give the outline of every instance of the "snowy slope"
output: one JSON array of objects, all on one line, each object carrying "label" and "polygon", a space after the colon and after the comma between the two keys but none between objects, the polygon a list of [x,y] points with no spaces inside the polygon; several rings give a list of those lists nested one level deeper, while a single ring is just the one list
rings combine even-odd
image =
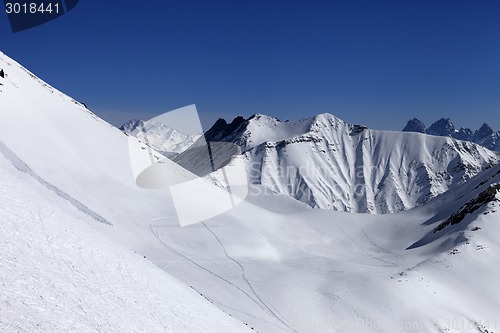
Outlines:
[{"label": "snowy slope", "polygon": [[[500,275],[500,270],[493,263],[497,262],[499,250],[498,204],[493,203],[470,216],[470,220],[436,234],[437,239],[427,240],[436,228],[464,204],[453,195],[454,191],[476,195],[500,179],[491,179],[491,172],[500,170],[497,165],[465,187],[459,187],[417,209],[396,214],[380,215],[353,214],[307,209],[285,196],[266,194],[254,188],[248,202],[229,213],[190,230],[173,228],[167,218],[154,221],[153,226],[159,239],[180,254],[179,260],[169,263],[165,262],[171,272],[198,288],[217,304],[227,311],[234,311],[243,321],[252,322],[259,330],[267,332],[374,332],[373,325],[380,325],[379,332],[484,332],[475,327],[483,324],[491,331],[497,330],[500,290],[496,282]],[[470,188],[488,180],[473,193]],[[186,245],[188,239],[197,243],[195,247]],[[202,283],[212,277],[210,285]],[[451,329],[459,323],[461,328]]]},{"label": "snowy slope", "polygon": [[[182,254],[178,261],[169,264],[169,271],[202,289],[203,294],[228,311],[236,311],[242,320],[253,322],[256,327],[267,332],[374,332],[373,325],[381,325],[380,332],[484,332],[475,327],[484,325],[491,331],[497,330],[500,290],[496,282],[500,275],[500,270],[493,264],[499,260],[499,204],[494,202],[489,203],[464,221],[440,232],[434,233],[437,228],[464,205],[500,179],[500,166],[496,166],[462,186],[458,186],[424,206],[402,213],[383,215],[349,214],[322,210],[307,209],[285,196],[266,194],[257,187],[252,190],[253,195],[246,204],[227,214],[190,230],[173,228],[167,219],[153,221],[156,234],[162,242]],[[221,295],[219,284],[229,289],[230,293]],[[196,240],[196,247],[186,245],[186,239]],[[200,279],[205,281],[211,276],[215,279],[208,287]],[[469,194],[459,199],[454,193]]]},{"label": "snowy slope", "polygon": [[[44,181],[62,192],[70,194],[72,199],[87,207],[92,207],[95,214],[105,217],[113,226],[113,232],[128,235],[129,244],[135,244],[140,236],[129,230],[126,225],[135,223],[134,216],[156,217],[159,212],[171,212],[169,190],[151,192],[138,188],[135,183],[129,157],[130,144],[140,150],[147,149],[145,144],[125,135],[121,131],[97,117],[82,105],[42,81],[5,55],[0,55],[0,67],[4,69],[7,75],[0,97],[1,108],[0,139],[8,147]],[[112,197],[114,204],[107,203]]]},{"label": "snowy slope", "polygon": [[265,185],[274,192],[288,195],[314,207],[350,212],[373,213],[388,213],[411,209],[446,191],[452,184],[460,184],[481,171],[497,163],[500,155],[473,143],[419,134],[370,130],[362,126],[348,124],[329,114],[323,114],[296,122],[284,122],[262,115],[257,115],[242,123],[231,133],[220,136],[221,129],[210,129],[206,135],[208,141],[232,141],[242,146],[251,183]]},{"label": "snowy slope", "polygon": [[168,275],[144,258],[111,241],[92,227],[95,221],[39,182],[30,174],[31,170],[23,168],[13,153],[0,143],[0,196],[2,204],[0,208],[0,241],[2,252],[0,258],[0,331],[5,332],[135,332],[234,332],[245,331],[245,327],[209,303],[195,291]]},{"label": "snowy slope", "polygon": [[[90,130],[95,125],[126,142],[126,137],[88,112],[80,105],[30,76],[4,55],[0,55],[0,65],[8,74],[8,80],[2,80],[4,90],[0,93],[2,132],[0,139],[15,143],[17,150],[32,139],[39,143],[34,150],[27,150],[55,173],[56,185],[49,182],[50,172],[41,175],[31,168],[4,143],[0,140],[0,220],[2,224],[0,231],[1,254],[0,259],[0,331],[5,332],[138,332],[242,332],[251,330],[218,309],[192,289],[170,276],[146,259],[115,243],[96,230],[96,226],[104,226],[111,233],[118,232],[111,221],[93,210],[89,203],[84,203],[68,192],[79,193],[72,185],[80,182],[80,191],[85,191],[85,183],[100,182],[106,188],[106,174],[101,173],[110,165],[105,165],[95,173],[84,174],[93,162],[89,151],[95,152],[97,147],[93,145],[79,151],[76,141],[68,142],[58,129],[70,132],[72,117],[80,117]],[[23,106],[22,99],[15,100],[17,104],[10,104],[9,93],[16,94],[24,83],[40,86]],[[98,141],[99,129],[82,137]],[[60,119],[52,118],[47,110],[61,110]],[[50,102],[37,104],[37,98],[47,97]],[[38,122],[43,128],[39,133],[33,126]],[[81,163],[81,169],[71,175],[77,163]],[[112,192],[104,190],[98,201]],[[11,133],[4,128],[9,126],[16,134],[8,137]],[[62,123],[60,128],[50,124],[58,121]],[[103,159],[105,164],[113,160]],[[24,124],[23,128],[13,124]]]},{"label": "snowy slope", "polygon": [[[462,170],[463,175],[480,173],[464,184],[453,182],[439,188],[440,182],[433,183],[434,187],[447,192],[414,209],[393,214],[356,214],[315,209],[286,195],[267,191],[267,185],[251,185],[249,198],[235,209],[199,224],[184,228],[179,227],[169,192],[164,190],[146,191],[135,186],[128,160],[128,142],[132,139],[90,113],[82,106],[32,77],[4,55],[0,65],[9,75],[0,92],[0,141],[33,171],[29,174],[16,171],[1,157],[2,186],[16,193],[39,191],[40,195],[13,196],[5,207],[26,207],[43,199],[39,205],[57,213],[51,218],[42,208],[42,223],[30,226],[21,213],[32,209],[10,211],[1,216],[14,216],[22,233],[13,235],[19,239],[29,239],[21,254],[12,249],[23,262],[33,263],[29,247],[48,251],[42,226],[55,230],[52,239],[61,247],[72,247],[63,240],[76,236],[75,244],[90,242],[102,252],[102,258],[87,252],[70,250],[66,262],[85,272],[106,263],[107,274],[118,274],[114,284],[135,295],[133,278],[121,282],[116,262],[122,262],[135,277],[150,269],[171,280],[161,269],[193,288],[225,312],[263,333],[292,332],[495,332],[499,330],[500,314],[500,270],[493,264],[499,261],[500,216],[494,199],[472,212],[485,190],[498,182],[499,164],[481,173],[479,169]],[[269,147],[270,152],[298,151],[308,155],[327,142],[334,145],[338,165],[356,155],[356,144],[365,162],[373,158],[362,147],[371,147],[383,167],[394,173],[417,157],[447,171],[453,160],[475,167],[477,161],[491,157],[492,152],[446,138],[429,139],[425,135],[370,131],[324,115],[306,121],[288,124],[266,117],[252,131],[264,130],[257,136],[238,136],[255,157],[267,148],[267,141],[283,143],[284,147]],[[33,268],[54,276],[58,272],[49,265],[31,267],[10,259],[2,262],[2,270],[15,268],[28,276]],[[143,281],[137,288],[164,301],[170,288],[149,292],[154,286]],[[435,230],[452,216],[465,210],[472,211],[463,221]],[[24,312],[22,308],[1,305],[9,318]],[[112,306],[110,313],[126,323],[132,322],[122,316]],[[136,256],[111,242],[110,238],[142,256]],[[37,251],[33,256],[43,264],[48,258]],[[81,280],[98,284],[93,276],[85,274]],[[101,301],[100,294],[92,291],[89,296]],[[56,225],[68,220],[67,230]],[[31,302],[35,292],[24,293]],[[147,261],[153,262],[160,270],[148,266]],[[14,244],[13,236],[8,236],[9,244]],[[274,123],[280,130],[268,129]],[[233,332],[244,332],[237,325]],[[57,291],[56,284],[46,287]],[[28,288],[37,282],[27,281]],[[149,324],[163,322],[161,318]],[[312,144],[318,138],[324,141]]]}]

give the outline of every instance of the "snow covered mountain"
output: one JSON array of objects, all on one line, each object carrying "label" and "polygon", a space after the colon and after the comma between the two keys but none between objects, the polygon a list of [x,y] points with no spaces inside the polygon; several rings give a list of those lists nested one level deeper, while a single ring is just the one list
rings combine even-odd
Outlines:
[{"label": "snow covered mountain", "polygon": [[120,129],[127,134],[135,137],[141,141],[147,143],[152,148],[166,156],[171,156],[183,152],[197,140],[202,134],[195,135],[185,134],[169,127],[162,123],[151,121],[136,120],[134,119],[124,124]]},{"label": "snow covered mountain", "polygon": [[478,130],[474,131],[468,128],[461,128],[457,130],[449,118],[442,118],[434,123],[427,129],[424,123],[415,118],[409,120],[402,132],[412,132],[425,133],[437,136],[449,136],[455,139],[473,142],[492,150],[496,151],[500,151],[500,131],[495,132],[488,124],[484,123]]},{"label": "snow covered mountain", "polygon": [[[497,332],[500,320],[499,289],[500,269],[494,264],[500,260],[500,210],[499,201],[500,165],[494,165],[464,183],[451,182],[448,191],[411,210],[390,214],[357,214],[314,209],[286,195],[267,191],[265,185],[253,184],[247,199],[233,210],[190,227],[179,227],[169,190],[144,190],[135,185],[128,154],[130,148],[146,149],[145,145],[96,117],[82,105],[49,86],[4,55],[0,55],[0,66],[8,76],[0,81],[0,211],[0,331],[13,332],[91,331],[122,332],[259,332],[263,333],[392,332]],[[339,159],[350,159],[358,140],[377,143],[372,151],[389,151],[383,155],[398,166],[407,164],[406,159],[434,153],[438,167],[454,156],[458,162],[467,157],[471,165],[494,154],[472,144],[419,134],[371,131],[362,126],[348,125],[329,115],[322,115],[302,122],[284,123],[265,116],[256,116],[258,121],[237,120],[231,138],[223,132],[218,139],[238,140],[249,154],[235,158],[250,161],[259,146],[265,152],[269,143],[283,143],[282,157],[297,150],[311,154],[301,146],[328,134],[333,139],[351,139],[331,147],[346,154],[337,155]],[[383,163],[382,168],[397,169]],[[209,204],[218,204],[207,197]]]},{"label": "snow covered mountain", "polygon": [[330,114],[322,114],[314,117],[295,122],[282,122],[277,119],[263,115],[255,115],[246,120],[240,117],[228,123],[220,119],[205,135],[206,141],[228,141],[240,145],[244,154],[236,158],[246,160],[249,178],[253,184],[262,184],[275,192],[288,195],[313,207],[350,212],[373,213],[390,213],[413,208],[444,192],[454,184],[461,184],[473,176],[499,162],[499,154],[472,143],[459,141],[453,139],[419,134],[369,130],[364,126],[348,124]]},{"label": "snow covered mountain", "polygon": [[454,126],[450,119],[448,118],[441,118],[441,119],[432,124],[426,131],[426,133],[430,135],[441,136],[451,136],[456,131]]},{"label": "snow covered mountain", "polygon": [[416,118],[412,118],[414,119],[409,120],[407,124],[403,130],[403,132],[413,132],[425,134],[426,133],[426,129],[425,124]]}]

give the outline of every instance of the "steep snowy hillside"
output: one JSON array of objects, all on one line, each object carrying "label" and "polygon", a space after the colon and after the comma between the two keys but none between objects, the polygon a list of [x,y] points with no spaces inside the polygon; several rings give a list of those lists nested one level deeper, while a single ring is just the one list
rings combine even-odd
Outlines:
[{"label": "steep snowy hillside", "polygon": [[[4,55],[0,53],[0,67],[9,75],[4,79],[0,78],[1,132],[0,139],[0,223],[1,252],[0,257],[0,331],[5,332],[180,332],[243,332],[251,330],[222,312],[192,289],[170,276],[146,259],[115,243],[95,229],[101,227],[111,234],[121,232],[112,215],[101,208],[119,209],[122,204],[131,205],[134,199],[127,199],[131,194],[141,195],[140,189],[130,187],[134,181],[126,171],[122,178],[130,184],[124,190],[122,203],[115,206],[108,196],[115,193],[115,199],[120,200],[118,193],[122,187],[113,175],[128,165],[122,160],[123,166],[113,163],[113,150],[120,147],[115,141],[122,140],[125,158],[127,137],[91,114],[80,104],[61,94],[37,79]],[[122,237],[127,238],[127,233],[122,231]],[[24,161],[21,156],[30,156]],[[20,152],[19,157],[12,149]]]},{"label": "steep snowy hillside", "polygon": [[91,226],[96,223],[88,211],[78,210],[62,195],[42,182],[11,150],[0,141],[0,200],[1,244],[0,267],[0,332],[160,332],[184,333],[201,332],[225,332],[229,333],[246,331],[246,327],[212,305],[192,289],[166,274],[143,257],[136,254],[111,241]]},{"label": "steep snowy hillside", "polygon": [[474,175],[498,163],[500,155],[473,143],[419,134],[369,130],[363,126],[347,124],[330,114],[324,114],[296,122],[281,122],[277,119],[261,115],[254,116],[245,121],[237,118],[230,125],[220,120],[205,134],[207,141],[229,141],[239,144],[244,152],[243,159],[247,160],[247,170],[252,183],[265,185],[273,191],[291,196],[311,206],[342,211],[368,213],[388,213],[411,209],[446,191],[452,184],[461,184]]},{"label": "steep snowy hillside", "polygon": [[426,208],[437,212],[434,217],[426,221],[425,224],[435,226],[427,235],[417,242],[413,244],[410,248],[420,247],[438,240],[442,246],[453,244],[468,242],[472,231],[477,231],[481,230],[482,221],[490,219],[488,215],[496,216],[492,219],[498,221],[497,211],[500,209],[500,165],[496,166],[483,172],[462,186],[454,188],[433,200]]}]

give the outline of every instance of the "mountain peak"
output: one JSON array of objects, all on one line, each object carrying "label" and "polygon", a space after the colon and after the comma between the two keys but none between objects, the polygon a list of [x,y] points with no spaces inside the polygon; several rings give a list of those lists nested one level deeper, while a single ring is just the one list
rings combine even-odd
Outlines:
[{"label": "mountain peak", "polygon": [[228,124],[226,120],[222,118],[218,118],[218,119],[212,126],[208,131],[213,130],[221,130],[225,128]]},{"label": "mountain peak", "polygon": [[441,118],[430,126],[427,131],[427,134],[438,136],[451,136],[454,132],[455,134],[456,130],[450,118]]},{"label": "mountain peak", "polygon": [[344,123],[344,121],[337,117],[329,113],[322,113],[313,117],[314,120],[317,121],[322,121],[332,123]]},{"label": "mountain peak", "polygon": [[325,127],[331,127],[338,128],[344,124],[345,124],[343,120],[340,119],[329,113],[323,113],[315,116],[311,118],[307,118],[299,121],[300,122],[310,122],[310,128],[314,128],[316,126]]},{"label": "mountain peak", "polygon": [[261,115],[254,115],[247,119],[241,116],[235,117],[229,124],[224,118],[219,118],[210,129],[205,132],[205,138],[206,142],[225,141],[230,141],[230,139],[242,133],[246,128],[248,126],[249,120]]},{"label": "mountain peak", "polygon": [[142,124],[144,124],[144,121],[140,119],[132,119],[123,124],[119,129],[124,132],[129,133],[131,132]]},{"label": "mountain peak", "polygon": [[179,153],[185,150],[195,142],[202,134],[197,134],[193,135],[182,133],[170,127],[163,123],[152,120],[145,121],[143,120],[133,119],[124,124],[119,129],[123,132],[149,144],[149,146],[166,156],[170,156],[175,153]]},{"label": "mountain peak", "polygon": [[474,133],[471,129],[462,127],[452,136],[456,139],[466,141],[471,141],[473,137]]},{"label": "mountain peak", "polygon": [[418,119],[417,118],[413,118],[408,121],[406,126],[404,127],[403,132],[409,132],[426,133],[426,127],[424,123]]},{"label": "mountain peak", "polygon": [[492,128],[486,123],[482,123],[484,124],[474,133],[474,138],[477,140],[482,140],[489,136],[491,136],[494,132]]},{"label": "mountain peak", "polygon": [[282,122],[277,118],[273,117],[262,114],[257,113],[249,117],[247,120],[250,123],[257,123],[261,125],[267,125],[274,126]]},{"label": "mountain peak", "polygon": [[452,122],[449,118],[441,118],[430,126],[427,130],[424,124],[416,118],[409,120],[402,132],[415,132],[424,133],[437,136],[448,136],[458,140],[474,142],[475,143],[483,146],[491,150],[500,151],[500,132],[496,132],[485,122],[478,130],[474,131],[469,128],[462,127],[458,130],[456,130]]}]

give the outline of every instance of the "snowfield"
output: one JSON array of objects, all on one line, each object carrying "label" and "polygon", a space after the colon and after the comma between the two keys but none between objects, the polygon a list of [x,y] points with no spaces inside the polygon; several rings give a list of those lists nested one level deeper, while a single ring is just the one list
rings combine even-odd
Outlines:
[{"label": "snowfield", "polygon": [[[173,278],[144,257],[111,240],[95,228],[99,224],[114,231],[109,220],[91,209],[92,205],[71,193],[73,188],[67,184],[72,180],[74,185],[82,181],[80,191],[85,193],[85,171],[99,185],[106,186],[105,178],[91,170],[92,163],[83,154],[96,149],[90,145],[87,151],[73,151],[78,148],[66,140],[59,132],[57,126],[66,127],[66,135],[72,131],[71,112],[76,106],[79,117],[83,115],[84,123],[97,123],[109,130],[110,126],[97,119],[79,104],[65,97],[31,76],[4,55],[0,55],[0,65],[9,75],[10,82],[2,81],[4,90],[0,93],[2,128],[9,127],[18,133],[5,140],[22,145],[32,142],[29,146],[37,152],[30,151],[49,172],[38,174],[1,140],[9,135],[5,131],[0,139],[0,223],[0,332],[173,332],[245,332],[251,330],[211,304],[195,290]],[[68,114],[56,120],[43,112],[43,107],[23,107],[22,100],[32,103],[48,97],[48,102],[41,102],[49,109],[56,108],[50,100],[63,104],[58,109]],[[22,79],[34,85],[32,92],[42,91],[41,96],[34,95],[17,100],[22,93],[14,94],[13,104],[9,104],[7,94],[23,83]],[[44,139],[37,143],[37,130],[29,127],[47,126]],[[104,190],[96,199],[106,206],[105,197],[110,194]],[[74,166],[81,165],[79,173],[63,164],[64,159]],[[92,125],[85,136],[96,143],[100,138],[92,138]],[[14,126],[14,121],[22,121],[27,126]],[[126,139],[117,129],[115,134]],[[62,150],[57,148],[58,144],[65,146]],[[62,163],[50,172],[57,163]],[[83,135],[84,129],[76,135]],[[23,114],[22,109],[31,114]]]},{"label": "snowfield", "polygon": [[2,204],[0,208],[0,249],[0,331],[5,332],[215,332],[233,332],[246,331],[244,326],[209,303],[196,292],[165,273],[145,258],[111,241],[91,226],[97,222],[53,192],[42,186],[28,174],[18,172],[10,162],[1,155],[0,160],[0,196]]},{"label": "snowfield", "polygon": [[[351,170],[361,161],[381,170],[371,175],[375,185],[386,174],[386,186],[400,184],[371,203],[377,213],[381,203],[399,203],[385,194],[397,193],[400,199],[414,198],[393,214],[359,214],[317,209],[282,191],[272,191],[262,181],[250,186],[250,195],[237,208],[193,226],[179,227],[169,190],[145,190],[136,186],[128,157],[129,141],[140,150],[148,148],[92,114],[84,106],[45,84],[5,55],[0,55],[0,67],[9,75],[0,81],[0,200],[0,246],[0,331],[203,332],[321,333],[326,332],[500,332],[500,266],[500,210],[500,166],[495,153],[474,144],[426,135],[376,131],[345,125],[325,114],[303,123],[278,125],[283,130],[249,131],[247,155],[237,158],[268,163],[276,156],[278,160],[298,163],[305,157],[326,163],[320,149],[327,141],[336,145],[328,157],[334,158],[332,175],[342,175],[349,194]],[[268,144],[305,136],[316,138],[310,131],[314,121],[322,137],[316,146],[307,141],[290,143],[285,155],[285,146]],[[413,158],[424,163],[437,162],[404,179]],[[360,211],[372,201],[360,199],[341,203],[352,205],[352,211]],[[278,189],[286,181],[270,174]],[[421,175],[432,175],[423,184],[413,181]],[[339,124],[339,133],[327,128],[332,121]],[[433,193],[432,198],[418,201],[422,193]],[[459,162],[470,167],[452,172]],[[435,170],[450,171],[450,178],[446,178]],[[207,197],[207,204],[218,204]]]}]

